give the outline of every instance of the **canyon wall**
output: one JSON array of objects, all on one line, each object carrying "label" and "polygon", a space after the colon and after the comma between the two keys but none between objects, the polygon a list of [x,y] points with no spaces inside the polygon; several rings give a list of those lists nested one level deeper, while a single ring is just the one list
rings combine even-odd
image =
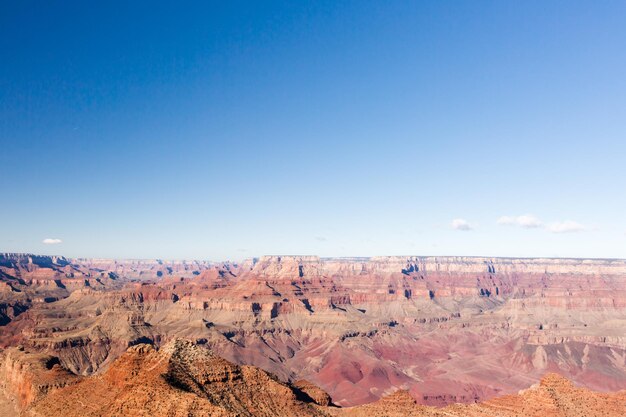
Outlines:
[{"label": "canyon wall", "polygon": [[148,344],[140,344],[129,348],[103,374],[85,377],[67,376],[58,364],[44,365],[52,361],[35,354],[30,358],[21,350],[9,352],[9,366],[0,367],[0,376],[6,376],[9,383],[21,394],[15,399],[18,403],[11,414],[23,417],[82,416],[129,416],[148,415],[156,417],[166,416],[261,417],[350,417],[372,416],[385,417],[434,417],[438,416],[459,417],[489,416],[494,417],[556,416],[563,417],[622,417],[626,409],[626,391],[608,394],[601,394],[578,387],[557,374],[547,374],[536,384],[514,395],[503,396],[484,402],[467,405],[455,404],[441,409],[420,405],[406,390],[398,390],[375,402],[355,407],[341,408],[332,404],[325,392],[306,380],[293,384],[281,382],[270,374],[253,366],[239,366],[217,356],[205,346],[177,338],[158,349]]},{"label": "canyon wall", "polygon": [[[255,365],[278,376],[283,382],[306,380],[328,392],[336,405],[348,406],[369,403],[402,388],[419,404],[442,405],[458,402],[470,403],[518,391],[535,383],[547,372],[556,372],[594,390],[626,389],[626,260],[534,259],[459,257],[388,257],[331,259],[308,256],[268,256],[236,263],[88,260],[57,258],[35,266],[25,260],[0,267],[9,278],[2,278],[21,292],[11,290],[3,297],[5,318],[0,338],[0,345],[9,348],[21,343],[27,350],[56,357],[62,366],[78,376],[102,373],[130,346],[147,342],[159,347],[180,336],[211,348],[218,355],[240,365]],[[25,292],[30,300],[18,314],[9,311]],[[43,285],[44,280],[60,280],[65,288]],[[73,279],[82,279],[83,285],[71,284]],[[101,284],[84,285],[98,278]]]}]

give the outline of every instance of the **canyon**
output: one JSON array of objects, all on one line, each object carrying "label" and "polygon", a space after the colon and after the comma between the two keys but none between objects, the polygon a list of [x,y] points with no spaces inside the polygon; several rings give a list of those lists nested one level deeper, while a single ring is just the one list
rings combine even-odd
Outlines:
[{"label": "canyon", "polygon": [[[78,259],[20,254],[0,254],[0,276],[0,407],[13,407],[26,415],[55,415],[59,409],[70,410],[88,393],[105,393],[93,415],[146,415],[271,415],[273,408],[288,409],[296,415],[439,415],[495,415],[521,415],[536,406],[545,415],[593,415],[595,408],[605,410],[603,415],[624,415],[624,393],[602,394],[626,389],[626,261],[614,259],[542,259],[459,257],[419,257],[321,258],[310,256],[269,256],[238,262]],[[138,381],[150,381],[165,405],[174,397],[181,410],[158,414],[159,407]],[[250,392],[258,392],[265,402],[280,399],[280,404],[250,401]],[[572,408],[577,401],[590,409]]]},{"label": "canyon", "polygon": [[[19,415],[24,417],[51,416],[149,416],[160,417],[183,416],[342,417],[444,417],[476,417],[481,416],[504,417],[540,416],[567,417],[621,417],[626,409],[626,391],[609,394],[600,394],[575,386],[568,380],[556,374],[547,374],[536,384],[518,393],[474,404],[455,404],[440,408],[421,405],[405,390],[400,390],[375,402],[359,406],[343,408],[335,406],[324,392],[309,383],[285,383],[255,366],[239,366],[217,356],[207,348],[187,340],[175,339],[158,348],[150,344],[138,344],[130,347],[101,374],[84,377],[71,374],[49,356],[28,352],[22,347],[5,352],[5,376],[20,376]],[[6,415],[17,415],[18,409],[11,413]]]}]

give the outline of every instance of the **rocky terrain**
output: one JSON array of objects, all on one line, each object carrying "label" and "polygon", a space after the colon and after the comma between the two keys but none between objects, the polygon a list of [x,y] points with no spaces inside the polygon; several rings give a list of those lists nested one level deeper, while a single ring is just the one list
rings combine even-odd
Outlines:
[{"label": "rocky terrain", "polygon": [[540,383],[515,395],[501,397],[482,403],[467,405],[457,404],[440,408],[419,405],[407,391],[400,390],[374,403],[348,408],[335,407],[319,388],[303,381],[299,384],[282,383],[270,374],[252,366],[239,366],[216,356],[207,347],[184,340],[173,340],[157,350],[151,344],[139,344],[131,347],[104,372],[98,375],[82,377],[71,374],[51,357],[39,354],[30,354],[21,348],[13,348],[5,352],[4,365],[0,371],[16,401],[13,415],[28,416],[179,416],[294,416],[355,416],[467,416],[555,416],[563,417],[586,416],[622,416],[626,410],[626,392],[611,394],[599,394],[576,387],[564,378],[554,374],[546,375]]},{"label": "rocky terrain", "polygon": [[174,274],[178,277],[190,277],[198,275],[211,266],[205,262],[175,262],[131,260],[122,260],[78,259],[72,260],[59,256],[42,256],[27,254],[0,253],[0,326],[6,325],[22,313],[29,309],[31,305],[39,303],[50,303],[68,297],[73,291],[86,288],[97,291],[120,289],[125,282],[156,279]]},{"label": "rocky terrain", "polygon": [[[468,258],[464,257],[397,257],[325,259],[315,257],[271,256],[237,263],[87,260],[0,254],[0,344],[5,350],[4,368],[10,356],[51,357],[63,374],[55,376],[55,390],[70,390],[77,378],[103,378],[129,347],[148,343],[158,349],[182,337],[235,364],[255,366],[274,375],[291,390],[315,390],[308,396],[322,406],[327,392],[335,405],[367,407],[390,395],[400,403],[423,406],[443,406],[456,403],[491,405],[535,384],[547,373],[559,373],[583,388],[608,392],[626,388],[626,260],[613,260]],[[20,384],[11,379],[4,382],[7,397],[16,398],[11,389],[23,392]],[[545,392],[547,383],[531,392]]]}]

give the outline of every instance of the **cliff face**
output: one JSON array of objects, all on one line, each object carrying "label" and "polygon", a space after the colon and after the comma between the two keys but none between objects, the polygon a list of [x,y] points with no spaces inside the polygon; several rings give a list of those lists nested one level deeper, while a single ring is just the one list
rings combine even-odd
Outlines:
[{"label": "cliff face", "polygon": [[[86,289],[104,292],[121,288],[130,281],[160,280],[175,277],[194,277],[215,267],[206,262],[192,261],[133,260],[81,259],[70,259],[60,256],[45,256],[29,254],[0,253],[0,326],[4,326],[29,309],[33,303],[50,303],[66,298],[74,291]],[[0,346],[3,341],[0,336]]]},{"label": "cliff face", "polygon": [[[217,354],[239,365],[254,365],[273,373],[284,381],[308,380],[330,394],[334,403],[347,406],[372,402],[396,390],[405,389],[419,404],[442,405],[458,402],[470,403],[517,391],[538,381],[547,372],[558,372],[587,387],[598,390],[626,389],[626,285],[626,262],[622,260],[515,259],[456,257],[393,257],[326,259],[316,257],[270,256],[235,264],[212,265],[198,262],[67,260],[69,266],[88,274],[108,277],[101,286],[68,287],[57,300],[34,302],[0,328],[0,345],[13,346],[20,343],[30,350],[54,355],[66,369],[81,375],[100,374],[131,345],[148,342],[160,346],[180,336],[207,345]],[[44,287],[30,286],[25,289],[40,298]],[[22,266],[19,279],[28,280],[29,272]],[[12,292],[5,299],[15,303],[17,293]]]},{"label": "cliff face", "polygon": [[244,262],[244,267],[259,275],[276,276],[294,275],[300,268],[306,275],[351,275],[367,273],[372,274],[388,274],[400,272],[445,273],[476,274],[484,273],[515,274],[547,274],[622,275],[626,274],[626,261],[622,260],[522,258],[453,257],[437,257],[397,256],[362,258],[321,258],[314,256],[265,256],[255,260]]},{"label": "cliff face", "polygon": [[[52,301],[67,296],[69,292],[68,287],[72,288],[78,279],[83,278],[83,274],[71,267],[69,261],[62,257],[53,257],[22,254],[0,254],[0,326],[4,326],[29,309],[33,302],[42,301]],[[75,275],[81,275],[79,278],[74,279]],[[83,280],[79,285],[85,285]]]},{"label": "cliff face", "polygon": [[131,347],[100,377],[82,378],[78,383],[52,392],[38,401],[23,407],[24,415],[47,416],[137,416],[141,415],[164,416],[322,416],[326,414],[314,408],[312,399],[306,396],[299,397],[301,391],[287,384],[280,383],[270,375],[257,368],[246,366],[240,367],[214,355],[207,349],[183,340],[174,340],[158,351],[151,346],[143,344]]},{"label": "cliff face", "polygon": [[9,362],[1,370],[6,378],[9,392],[18,402],[16,411],[21,417],[84,416],[164,416],[265,417],[283,416],[292,417],[370,416],[387,417],[483,416],[500,417],[551,416],[558,417],[622,417],[626,411],[626,392],[611,394],[599,394],[577,387],[559,375],[549,374],[543,377],[540,383],[515,395],[504,396],[482,403],[467,405],[456,404],[442,409],[419,405],[407,391],[399,390],[374,403],[350,408],[339,408],[330,404],[324,392],[307,381],[301,381],[294,385],[280,382],[270,374],[251,366],[239,366],[217,356],[204,346],[178,339],[168,343],[158,350],[151,345],[141,344],[131,347],[116,360],[107,371],[98,376],[82,377],[72,376],[57,365],[44,365],[53,359],[22,351],[11,351]]},{"label": "cliff face", "polygon": [[26,408],[36,401],[44,397],[48,392],[77,382],[77,377],[60,365],[58,358],[45,354],[27,351],[22,347],[6,350],[0,354],[0,387],[6,396],[13,400],[15,406],[19,409]]},{"label": "cliff face", "polygon": [[375,403],[343,410],[334,414],[358,417],[367,417],[371,416],[388,417],[420,416],[475,417],[483,416],[502,417],[548,416],[559,417],[588,417],[621,416],[626,412],[626,391],[614,394],[600,394],[576,387],[568,380],[556,374],[548,374],[542,378],[541,382],[515,395],[502,396],[486,402],[469,405],[463,405],[457,404],[440,409],[417,406],[406,391],[400,391]]}]

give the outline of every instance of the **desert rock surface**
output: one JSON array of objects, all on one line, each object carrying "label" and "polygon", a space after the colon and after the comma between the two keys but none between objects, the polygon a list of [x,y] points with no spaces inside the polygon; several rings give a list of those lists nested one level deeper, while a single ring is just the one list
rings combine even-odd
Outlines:
[{"label": "desert rock surface", "polygon": [[419,405],[407,391],[400,390],[373,403],[349,408],[338,408],[327,402],[321,390],[304,381],[300,381],[300,386],[282,383],[266,372],[251,366],[239,366],[216,356],[205,346],[178,339],[166,344],[158,350],[148,344],[139,344],[131,347],[102,374],[85,377],[71,376],[56,363],[46,366],[50,359],[36,355],[29,357],[27,352],[17,349],[10,349],[8,354],[11,365],[2,369],[3,375],[19,379],[21,384],[14,393],[20,416],[155,416],[257,416],[261,417],[280,416],[372,416],[389,417],[412,416],[491,416],[495,417],[538,416],[572,417],[577,416],[622,416],[626,410],[626,392],[611,394],[600,394],[576,387],[562,376],[547,374],[540,383],[518,394],[501,397],[482,403],[467,405],[456,404],[441,408]]},{"label": "desert rock surface", "polygon": [[179,338],[186,339],[239,366],[252,365],[274,375],[285,384],[292,384],[320,403],[331,402],[340,407],[366,406],[390,395],[422,405],[439,407],[458,403],[486,405],[538,383],[545,374],[556,373],[591,391],[610,392],[626,389],[626,261],[620,260],[480,258],[468,257],[390,257],[329,259],[307,256],[269,256],[237,263],[93,260],[14,254],[0,254],[0,344],[3,357],[17,358],[16,348],[19,344],[30,355],[53,358],[63,373],[56,376],[70,389],[76,377],[103,377],[131,346],[148,344],[158,349]]}]

